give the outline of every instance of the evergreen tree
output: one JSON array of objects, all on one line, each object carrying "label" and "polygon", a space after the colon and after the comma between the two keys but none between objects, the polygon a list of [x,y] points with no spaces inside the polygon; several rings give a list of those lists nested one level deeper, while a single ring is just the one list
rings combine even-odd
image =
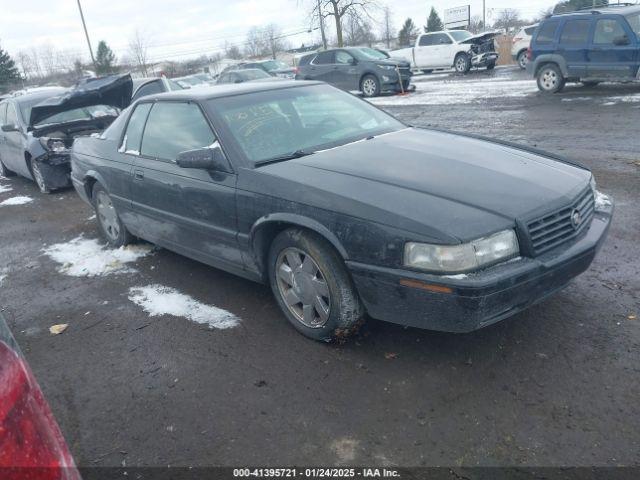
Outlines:
[{"label": "evergreen tree", "polygon": [[412,19],[411,18],[407,18],[403,25],[403,26],[398,35],[398,38],[400,46],[410,46],[413,40],[417,33],[417,29]]},{"label": "evergreen tree", "polygon": [[434,7],[432,7],[429,15],[427,20],[427,24],[424,28],[425,32],[435,32],[444,30],[444,25],[437,12]]},{"label": "evergreen tree", "polygon": [[11,58],[9,54],[0,48],[0,92],[8,89],[10,85],[20,80],[21,78],[19,71],[15,64],[14,60]]},{"label": "evergreen tree", "polygon": [[96,57],[96,74],[101,75],[113,73],[115,65],[116,58],[112,50],[108,46],[105,41],[101,40],[98,44],[97,52]]}]

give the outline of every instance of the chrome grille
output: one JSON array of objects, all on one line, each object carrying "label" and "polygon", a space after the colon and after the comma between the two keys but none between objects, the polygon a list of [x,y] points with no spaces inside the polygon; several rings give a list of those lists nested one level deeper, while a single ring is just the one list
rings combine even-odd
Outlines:
[{"label": "chrome grille", "polygon": [[[591,188],[570,205],[555,212],[539,218],[527,224],[530,239],[535,255],[540,254],[553,248],[577,236],[590,225],[594,212],[594,199]],[[575,212],[579,213],[581,219],[580,223],[576,226],[572,219]]]}]

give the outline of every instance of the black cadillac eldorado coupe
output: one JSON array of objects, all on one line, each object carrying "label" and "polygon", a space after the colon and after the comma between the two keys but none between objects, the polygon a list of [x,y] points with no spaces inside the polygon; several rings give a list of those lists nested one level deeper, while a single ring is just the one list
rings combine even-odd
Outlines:
[{"label": "black cadillac eldorado coupe", "polygon": [[613,204],[597,190],[589,170],[544,153],[494,141],[407,126],[361,99],[322,83],[284,81],[223,86],[150,96],[131,105],[100,137],[77,138],[72,151],[72,181],[80,196],[95,207],[100,229],[111,246],[121,246],[139,237],[213,266],[271,286],[281,309],[295,328],[311,338],[327,341],[352,332],[366,316],[415,327],[465,333],[511,316],[561,288],[589,267],[609,228]]}]

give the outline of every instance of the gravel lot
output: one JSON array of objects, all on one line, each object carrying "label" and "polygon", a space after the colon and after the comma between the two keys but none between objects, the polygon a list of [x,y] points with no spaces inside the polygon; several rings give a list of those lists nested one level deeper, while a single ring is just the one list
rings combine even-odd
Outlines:
[{"label": "gravel lot", "polygon": [[[44,197],[25,179],[0,179],[0,305],[45,392],[80,466],[219,465],[301,465],[366,464],[412,466],[471,465],[589,466],[637,465],[640,458],[640,260],[638,256],[640,161],[640,86],[604,85],[594,89],[570,85],[562,95],[542,97],[533,82],[515,68],[498,68],[494,73],[476,72],[464,77],[438,73],[416,78],[417,93],[404,97],[386,97],[372,101],[409,123],[494,136],[563,154],[594,169],[601,190],[615,198],[617,210],[609,239],[591,269],[558,295],[506,321],[469,335],[455,335],[410,329],[371,320],[356,339],[344,345],[323,345],[304,339],[286,323],[268,289],[163,250],[156,251],[147,246],[113,256],[104,252],[98,265],[74,264],[82,252],[101,252],[90,240],[98,237],[92,211],[70,190]],[[174,315],[158,315],[158,305],[148,300],[159,292],[174,294]],[[68,322],[69,328],[59,336],[49,335],[50,325]],[[29,196],[30,203],[4,200]],[[202,322],[203,317],[216,319],[213,325]]]}]

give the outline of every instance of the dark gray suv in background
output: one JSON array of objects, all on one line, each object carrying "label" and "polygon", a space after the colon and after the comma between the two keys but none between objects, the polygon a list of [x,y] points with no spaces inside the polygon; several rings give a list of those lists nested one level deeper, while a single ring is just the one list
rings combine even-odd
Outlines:
[{"label": "dark gray suv in background", "polygon": [[352,47],[324,51],[305,56],[301,59],[296,77],[297,80],[317,80],[325,82],[347,91],[361,91],[365,97],[374,97],[386,92],[397,92],[409,90],[412,75],[409,62],[405,60],[390,58],[384,53],[374,49],[365,47]]}]

